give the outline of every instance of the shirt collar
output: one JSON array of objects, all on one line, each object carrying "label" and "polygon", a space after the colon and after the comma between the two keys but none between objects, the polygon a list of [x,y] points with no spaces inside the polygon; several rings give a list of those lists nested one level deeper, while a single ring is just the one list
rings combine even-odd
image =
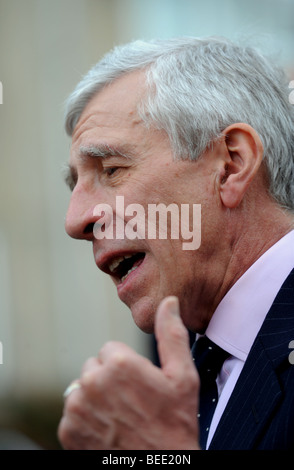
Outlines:
[{"label": "shirt collar", "polygon": [[212,318],[206,331],[206,335],[214,342],[234,356],[242,360],[246,360],[248,354],[262,324],[281,286],[294,266],[294,230],[283,237],[260,257],[242,276],[227,293],[218,306]]}]

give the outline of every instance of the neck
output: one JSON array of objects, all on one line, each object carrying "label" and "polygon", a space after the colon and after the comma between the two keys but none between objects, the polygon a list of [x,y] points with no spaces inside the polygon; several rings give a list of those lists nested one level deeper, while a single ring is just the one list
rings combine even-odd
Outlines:
[{"label": "neck", "polygon": [[220,290],[221,299],[235,283],[247,270],[253,264],[272,246],[285,235],[289,232],[294,229],[294,216],[288,212],[283,211],[276,203],[272,203],[262,207],[262,210],[251,213],[251,216],[246,215],[243,219],[243,223],[240,224],[239,229],[232,237],[230,243],[230,252],[225,272]]},{"label": "neck", "polygon": [[219,256],[218,260],[214,257],[209,264],[207,272],[210,282],[207,282],[201,299],[205,299],[205,305],[197,305],[197,310],[203,312],[198,318],[202,319],[201,323],[196,326],[198,331],[205,330],[216,308],[222,299],[239,278],[273,245],[289,232],[294,229],[294,215],[281,209],[276,203],[263,205],[261,210],[244,211],[243,215],[229,213],[226,221],[227,233],[226,239]]}]

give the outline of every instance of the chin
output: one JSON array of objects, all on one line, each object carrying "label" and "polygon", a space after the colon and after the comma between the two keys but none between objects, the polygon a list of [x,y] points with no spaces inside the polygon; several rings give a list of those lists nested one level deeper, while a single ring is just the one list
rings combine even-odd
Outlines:
[{"label": "chin", "polygon": [[152,299],[147,297],[143,297],[138,301],[129,307],[131,311],[134,321],[137,327],[144,332],[150,334],[154,332],[154,320],[156,312],[157,307]]}]

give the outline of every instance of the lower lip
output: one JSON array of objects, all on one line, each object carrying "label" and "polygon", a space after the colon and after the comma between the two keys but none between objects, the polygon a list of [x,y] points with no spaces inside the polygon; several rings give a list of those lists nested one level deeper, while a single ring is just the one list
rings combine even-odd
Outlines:
[{"label": "lower lip", "polygon": [[125,279],[117,284],[117,288],[118,296],[121,298],[124,292],[125,293],[128,288],[128,290],[133,287],[131,286],[136,279],[138,275],[140,275],[141,270],[143,265],[144,264],[146,259],[146,254],[144,258],[136,268],[136,269],[131,272]]}]

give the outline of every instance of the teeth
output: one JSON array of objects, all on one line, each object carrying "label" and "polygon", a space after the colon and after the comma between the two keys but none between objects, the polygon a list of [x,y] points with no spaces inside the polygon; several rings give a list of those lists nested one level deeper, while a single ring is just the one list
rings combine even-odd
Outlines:
[{"label": "teeth", "polygon": [[109,268],[111,272],[115,272],[114,271],[124,259],[124,257],[120,257],[115,259],[109,264]]},{"label": "teeth", "polygon": [[128,259],[132,257],[132,255],[124,255],[126,256],[119,257],[114,259],[109,265],[109,270],[113,273],[119,265],[124,259]]},{"label": "teeth", "polygon": [[136,266],[132,267],[121,279],[121,282],[123,282],[127,277],[130,273],[136,269],[137,269],[138,266]]}]

